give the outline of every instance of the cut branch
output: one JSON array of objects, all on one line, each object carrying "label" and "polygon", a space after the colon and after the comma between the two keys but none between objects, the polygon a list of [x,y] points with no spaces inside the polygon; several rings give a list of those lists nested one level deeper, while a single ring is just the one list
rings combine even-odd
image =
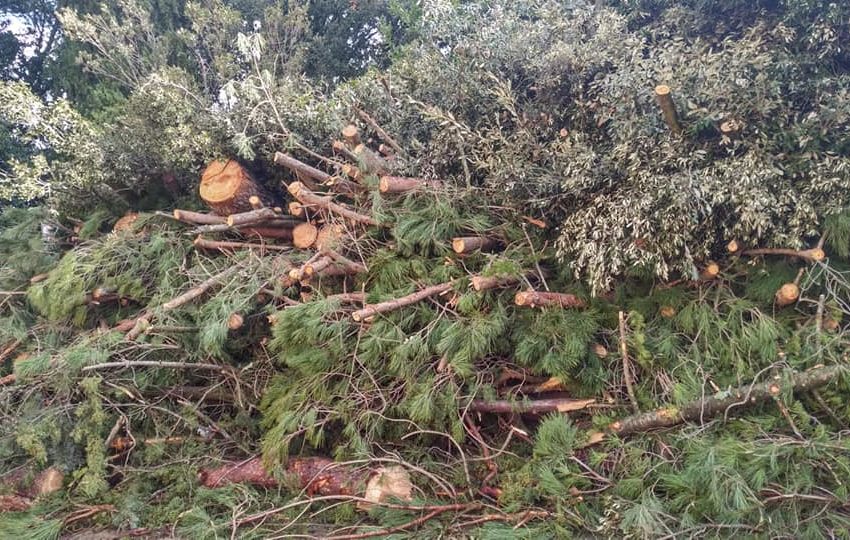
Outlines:
[{"label": "cut branch", "polygon": [[232,227],[248,225],[252,225],[263,222],[265,222],[280,217],[272,208],[261,208],[259,209],[253,210],[236,214],[232,214],[227,217],[225,222],[228,226]]},{"label": "cut branch", "polygon": [[288,186],[288,192],[304,204],[309,204],[319,207],[353,221],[369,225],[378,226],[378,222],[372,218],[358,213],[340,204],[334,202],[329,198],[320,196],[309,190],[300,182],[294,182]]},{"label": "cut branch", "polygon": [[358,115],[378,136],[378,137],[395,150],[396,153],[401,154],[405,153],[402,147],[385,131],[384,131],[370,115],[361,109],[355,109]]},{"label": "cut branch", "polygon": [[330,174],[323,172],[288,155],[277,151],[274,158],[275,163],[285,167],[296,173],[299,179],[308,178],[320,183],[325,183],[332,178]]},{"label": "cut branch", "polygon": [[226,218],[218,215],[178,209],[173,210],[174,219],[181,222],[193,225],[207,225],[226,224]]},{"label": "cut branch", "polygon": [[498,240],[487,237],[475,236],[473,237],[457,237],[452,240],[452,247],[455,253],[460,254],[466,254],[475,251],[487,251],[495,248],[498,244]]},{"label": "cut branch", "polygon": [[223,215],[234,214],[247,211],[252,208],[250,201],[251,197],[262,198],[263,191],[260,186],[239,163],[232,160],[218,160],[211,162],[203,172],[199,188],[201,199],[216,212]]},{"label": "cut branch", "polygon": [[519,306],[536,307],[550,307],[573,308],[579,308],[586,307],[586,302],[572,294],[564,293],[535,291],[531,290],[527,291],[518,292],[515,297],[515,304]]},{"label": "cut branch", "polygon": [[771,255],[793,257],[800,258],[810,262],[819,262],[825,260],[825,252],[820,248],[817,247],[806,250],[799,250],[779,248],[766,248],[745,250],[741,254],[751,256],[760,256]]},{"label": "cut branch", "polygon": [[406,193],[428,189],[442,189],[443,183],[438,180],[427,180],[419,178],[392,176],[386,175],[380,178],[379,185],[379,191],[384,194],[393,194]]},{"label": "cut branch", "polygon": [[671,131],[676,134],[681,133],[682,129],[678,119],[678,115],[672,98],[671,89],[666,85],[658,85],[655,89],[656,100],[662,112],[664,120]]},{"label": "cut branch", "polygon": [[341,134],[345,142],[352,148],[360,144],[360,135],[359,128],[353,124],[349,124],[341,130]]},{"label": "cut branch", "polygon": [[292,230],[293,242],[296,248],[305,249],[312,247],[316,241],[318,236],[318,228],[311,223],[307,222],[298,225]]},{"label": "cut branch", "polygon": [[362,309],[354,312],[351,317],[358,322],[367,320],[377,315],[397,310],[414,304],[433,296],[444,294],[452,289],[457,283],[453,281],[432,286],[426,288],[406,296],[392,300],[376,304],[366,306]]},{"label": "cut branch", "polygon": [[212,250],[227,251],[242,249],[255,249],[263,251],[290,251],[292,247],[267,244],[261,244],[230,241],[221,241],[205,239],[199,236],[192,242],[196,248]]},{"label": "cut branch", "polygon": [[584,399],[553,398],[521,401],[499,400],[472,400],[468,407],[469,411],[502,414],[519,413],[526,414],[543,414],[549,412],[570,412],[584,409],[595,403],[596,399]]}]

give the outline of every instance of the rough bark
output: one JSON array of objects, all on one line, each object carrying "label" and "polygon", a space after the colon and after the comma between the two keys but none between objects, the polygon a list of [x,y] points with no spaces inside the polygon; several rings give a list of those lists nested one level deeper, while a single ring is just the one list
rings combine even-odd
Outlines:
[{"label": "rough bark", "polygon": [[316,249],[321,250],[332,250],[337,248],[340,244],[346,230],[341,225],[335,224],[326,224],[319,228],[315,244]]},{"label": "rough bark", "polygon": [[353,320],[359,322],[367,320],[376,315],[394,311],[414,304],[433,296],[443,294],[449,291],[455,286],[456,282],[453,281],[432,286],[426,288],[406,296],[381,303],[366,306],[362,309],[352,313]]},{"label": "rough bark", "polygon": [[380,225],[373,218],[358,213],[340,204],[336,203],[331,199],[327,197],[323,197],[309,190],[301,182],[294,182],[288,186],[288,192],[304,204],[309,204],[322,208],[331,213],[337,214],[347,219],[357,222],[375,226]]},{"label": "rough bark", "polygon": [[249,200],[253,196],[263,198],[263,191],[260,186],[236,160],[217,160],[210,163],[203,172],[199,189],[201,198],[209,207],[219,214],[226,215],[249,211],[253,208]]},{"label": "rough bark", "polygon": [[232,227],[248,225],[252,225],[275,219],[280,216],[270,208],[260,208],[240,213],[230,215],[226,218],[225,222],[228,226]]},{"label": "rough bark", "polygon": [[207,225],[226,224],[226,218],[222,216],[213,214],[209,214],[179,209],[175,209],[173,212],[174,219],[181,222],[194,225]]},{"label": "rough bark", "polygon": [[541,291],[526,291],[518,292],[515,297],[515,304],[519,306],[536,307],[582,308],[586,306],[585,302],[574,295],[566,293],[540,292]]}]

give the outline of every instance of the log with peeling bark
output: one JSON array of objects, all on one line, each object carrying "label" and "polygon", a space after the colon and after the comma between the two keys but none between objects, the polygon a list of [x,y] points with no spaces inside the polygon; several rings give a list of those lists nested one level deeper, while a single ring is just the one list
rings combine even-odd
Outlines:
[{"label": "log with peeling bark", "polygon": [[304,204],[310,204],[322,208],[331,213],[337,214],[349,220],[369,225],[377,226],[380,224],[371,217],[356,212],[342,205],[335,202],[330,198],[321,196],[308,189],[300,182],[293,182],[288,187],[288,191],[297,199]]},{"label": "log with peeling bark", "polygon": [[[285,475],[291,479],[309,496],[322,496],[347,495],[365,498],[367,503],[380,503],[391,499],[412,500],[412,484],[406,471],[400,467],[382,467],[371,469],[355,465],[339,464],[329,459],[321,457],[300,457],[288,459],[285,469]],[[278,478],[264,467],[261,458],[257,457],[244,461],[231,463],[211,469],[201,469],[198,474],[199,483],[208,488],[215,488],[233,484],[247,484],[269,488],[277,487],[282,484]]]},{"label": "log with peeling bark", "polygon": [[298,225],[292,229],[293,245],[300,249],[308,249],[314,245],[318,236],[318,228],[313,224],[309,222],[305,222]]},{"label": "log with peeling bark", "polygon": [[666,85],[660,85],[655,88],[656,101],[661,109],[664,120],[668,127],[673,133],[678,134],[682,131],[675,105],[673,101],[670,87]]},{"label": "log with peeling bark", "polygon": [[674,426],[687,422],[708,420],[716,416],[729,414],[739,407],[751,406],[773,399],[777,399],[786,389],[798,394],[812,391],[833,382],[846,372],[846,365],[819,366],[808,371],[796,373],[784,380],[778,376],[764,383],[755,383],[716,393],[715,395],[691,402],[681,407],[670,406],[657,409],[653,411],[638,414],[616,421],[609,425],[607,432],[594,433],[590,435],[590,444],[600,442],[608,434],[623,436]]},{"label": "log with peeling bark", "polygon": [[530,290],[519,292],[515,295],[515,303],[517,306],[538,307],[582,308],[586,306],[586,302],[572,294],[552,292],[546,292]]},{"label": "log with peeling bark", "polygon": [[551,399],[543,399],[516,401],[504,400],[472,400],[467,407],[469,411],[502,414],[518,413],[527,414],[542,414],[550,412],[570,412],[584,409],[595,403],[595,399],[549,398]]},{"label": "log with peeling bark", "polygon": [[379,314],[386,313],[412,305],[431,297],[447,293],[456,286],[456,282],[454,281],[427,287],[407,296],[371,305],[367,305],[362,309],[352,313],[353,320],[358,322],[365,321]]},{"label": "log with peeling bark", "polygon": [[148,310],[135,319],[121,321],[116,325],[116,329],[124,330],[129,327],[129,330],[125,336],[128,341],[133,341],[139,337],[146,329],[149,325],[151,320],[156,312],[169,312],[191,302],[205,294],[209,290],[221,284],[228,279],[239,270],[239,266],[230,266],[221,272],[209,278],[203,282],[180,295],[164,303],[157,310]]},{"label": "log with peeling bark", "polygon": [[498,246],[498,241],[494,238],[479,236],[471,236],[467,237],[457,237],[452,240],[452,248],[455,253],[460,254],[467,254],[476,251],[486,251],[494,249]]},{"label": "log with peeling bark", "polygon": [[264,244],[228,241],[222,241],[206,239],[199,236],[193,241],[194,247],[202,249],[224,251],[229,251],[245,249],[254,249],[262,251],[289,251],[292,249],[288,246],[282,246],[270,244]]},{"label": "log with peeling bark", "polygon": [[181,222],[193,225],[207,225],[226,224],[226,217],[214,214],[210,214],[191,211],[178,209],[173,210],[174,219]]},{"label": "log with peeling bark", "polygon": [[216,160],[210,163],[203,172],[199,189],[201,199],[218,214],[227,215],[248,211],[252,209],[250,198],[254,196],[261,198],[267,198],[262,188],[239,163],[232,160]]},{"label": "log with peeling bark", "polygon": [[252,225],[273,220],[279,216],[273,209],[264,207],[259,209],[229,215],[225,220],[225,222],[228,226],[233,227],[247,225]]},{"label": "log with peeling bark", "polygon": [[293,157],[283,153],[277,152],[274,157],[275,163],[285,167],[296,173],[299,179],[304,180],[304,179],[313,180],[321,184],[326,183],[331,177],[331,175],[302,162]]},{"label": "log with peeling bark", "polygon": [[822,262],[825,258],[825,253],[822,248],[817,247],[805,250],[799,250],[780,248],[772,248],[750,249],[742,252],[743,255],[752,256],[766,256],[771,255],[791,257],[795,257],[800,258],[809,262]]},{"label": "log with peeling bark", "polygon": [[384,175],[380,178],[379,185],[379,191],[383,194],[396,194],[407,193],[429,189],[437,190],[443,188],[443,183],[438,180],[427,180],[419,178]]}]

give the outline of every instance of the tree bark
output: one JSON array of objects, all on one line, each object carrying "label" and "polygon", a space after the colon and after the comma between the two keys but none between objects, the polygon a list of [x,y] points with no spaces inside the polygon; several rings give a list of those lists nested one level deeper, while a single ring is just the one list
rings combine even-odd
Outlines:
[{"label": "tree bark", "polygon": [[269,251],[290,251],[292,247],[267,244],[260,244],[240,242],[230,241],[221,241],[205,239],[199,236],[192,242],[196,248],[224,251],[242,249],[255,249]]},{"label": "tree bark", "polygon": [[379,185],[379,191],[384,194],[395,194],[406,193],[428,189],[442,189],[443,183],[437,180],[427,180],[419,178],[391,176],[385,175],[380,178]]},{"label": "tree bark", "polygon": [[288,186],[288,192],[304,204],[309,204],[322,208],[331,213],[337,214],[347,219],[357,222],[369,225],[378,226],[378,222],[369,216],[362,215],[344,206],[334,202],[330,198],[320,196],[309,190],[301,182],[294,182]]},{"label": "tree bark", "polygon": [[245,227],[238,229],[241,234],[247,236],[256,236],[262,238],[269,238],[289,241],[293,241],[293,228],[279,227]]},{"label": "tree bark", "polygon": [[455,286],[456,282],[453,281],[432,286],[426,288],[406,296],[381,303],[366,306],[362,309],[352,313],[353,320],[359,322],[367,320],[376,315],[386,313],[412,305],[430,297],[443,294],[449,291]]},{"label": "tree bark", "polygon": [[174,219],[192,225],[207,225],[226,224],[226,218],[222,216],[185,210],[175,209],[173,212]]},{"label": "tree bark", "polygon": [[574,295],[565,293],[542,292],[541,291],[526,291],[518,292],[515,297],[515,304],[519,306],[538,307],[581,308],[586,306],[585,302]]},{"label": "tree bark", "polygon": [[473,400],[467,408],[469,411],[502,414],[518,413],[525,414],[543,414],[549,412],[567,412],[581,410],[597,401],[593,399],[552,398],[550,399],[542,399],[521,401],[499,400],[492,401],[482,400]]},{"label": "tree bark", "polygon": [[741,254],[750,256],[771,255],[783,256],[800,258],[810,262],[819,262],[825,260],[825,252],[820,248],[815,247],[807,250],[799,250],[779,248],[766,248],[745,250]]},{"label": "tree bark", "polygon": [[262,208],[230,215],[226,218],[225,222],[228,226],[233,227],[247,225],[252,225],[272,220],[279,217],[279,216],[272,208]]},{"label": "tree bark", "polygon": [[353,124],[349,124],[341,130],[341,134],[345,143],[349,145],[349,147],[353,148],[360,144],[360,135],[359,128]]},{"label": "tree bark", "polygon": [[314,180],[321,184],[326,183],[331,177],[331,175],[317,169],[281,152],[276,152],[274,159],[275,163],[285,167],[296,173],[301,178],[306,178]]},{"label": "tree bark", "polygon": [[475,236],[473,237],[457,237],[452,240],[452,247],[454,252],[458,254],[467,254],[476,251],[487,251],[495,248],[498,244],[497,240],[487,237]]},{"label": "tree bark", "polygon": [[508,275],[486,276],[473,276],[471,280],[472,287],[476,291],[483,291],[492,289],[509,287],[521,283],[525,279],[530,279],[537,276],[536,272],[530,271],[523,276]]},{"label": "tree bark", "polygon": [[682,130],[669,86],[663,85],[659,85],[655,89],[656,100],[662,112],[664,120],[671,131],[676,134],[680,134]]},{"label": "tree bark", "polygon": [[359,144],[354,148],[353,153],[358,157],[358,161],[361,165],[361,170],[366,174],[383,175],[389,172],[389,166],[386,160],[363,144]]},{"label": "tree bark", "polygon": [[227,215],[248,211],[252,209],[250,199],[253,195],[261,199],[264,194],[260,186],[236,160],[217,160],[210,163],[203,172],[199,189],[202,200],[218,214]]},{"label": "tree bark", "polygon": [[360,109],[355,109],[359,117],[377,133],[379,138],[394,149],[397,154],[404,154],[402,147],[384,130],[380,127],[374,119],[364,111]]}]

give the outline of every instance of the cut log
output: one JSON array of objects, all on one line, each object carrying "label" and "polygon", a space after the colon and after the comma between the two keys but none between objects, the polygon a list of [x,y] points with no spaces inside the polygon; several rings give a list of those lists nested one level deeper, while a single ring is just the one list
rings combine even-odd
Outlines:
[{"label": "cut log", "polygon": [[345,231],[344,227],[338,224],[326,224],[319,229],[315,243],[315,247],[320,251],[327,250],[333,250],[339,247]]},{"label": "cut log", "polygon": [[453,281],[432,286],[426,288],[406,296],[381,303],[366,306],[362,309],[352,313],[353,320],[359,322],[368,320],[376,315],[386,313],[412,305],[433,296],[444,294],[452,289],[457,283]]},{"label": "cut log", "polygon": [[318,230],[316,226],[309,222],[305,222],[298,225],[292,229],[292,240],[295,247],[302,249],[306,249],[312,247],[316,242],[318,235]]},{"label": "cut log", "polygon": [[321,183],[326,183],[331,177],[331,175],[317,169],[281,152],[276,152],[274,159],[275,163],[285,167],[296,173],[300,179],[306,178]]},{"label": "cut log", "polygon": [[360,144],[360,135],[359,128],[353,124],[349,124],[341,130],[341,134],[345,143],[349,145],[350,148],[353,148]]},{"label": "cut log", "polygon": [[237,330],[241,328],[244,324],[244,318],[239,312],[233,312],[228,318],[227,325],[229,330]]},{"label": "cut log", "polygon": [[389,172],[390,167],[386,160],[363,144],[359,144],[354,148],[353,153],[358,157],[358,162],[361,166],[361,170],[364,174],[379,175],[383,175]]},{"label": "cut log", "polygon": [[[286,475],[294,480],[300,489],[310,497],[317,495],[322,496],[344,495],[357,496],[365,499],[363,509],[367,509],[370,503],[380,503],[395,499],[407,501],[412,499],[412,484],[405,469],[395,466],[370,469],[360,466],[345,464],[338,464],[329,459],[321,457],[300,457],[288,459],[285,469]],[[280,481],[263,466],[261,458],[257,457],[211,469],[201,469],[198,474],[199,483],[208,488],[215,488],[233,484],[248,484],[268,488],[279,487]]]},{"label": "cut log", "polygon": [[174,219],[181,222],[194,225],[207,225],[226,224],[226,218],[219,215],[202,213],[185,210],[175,209],[173,212]]},{"label": "cut log", "polygon": [[28,468],[19,468],[3,476],[0,480],[0,485],[5,490],[14,492],[14,494],[0,496],[0,513],[24,511],[32,507],[38,497],[54,493],[62,489],[64,481],[64,474],[55,467],[50,467],[34,475],[32,470]]},{"label": "cut log", "polygon": [[501,275],[485,277],[486,276],[473,276],[471,282],[473,289],[479,292],[492,289],[499,288],[509,287],[520,283],[524,280],[529,280],[541,277],[536,271],[527,271],[522,275]]},{"label": "cut log", "polygon": [[363,174],[359,168],[353,165],[347,164],[342,165],[342,172],[347,176],[352,179],[356,182],[361,183],[363,182]]},{"label": "cut log", "polygon": [[732,254],[737,253],[740,249],[740,245],[737,241],[737,240],[732,239],[727,245],[727,251]]},{"label": "cut log", "polygon": [[247,225],[251,225],[275,219],[279,215],[270,208],[261,208],[259,209],[229,215],[224,222],[231,227]]},{"label": "cut log", "polygon": [[373,218],[358,213],[340,204],[336,203],[331,199],[327,197],[323,197],[309,190],[301,182],[294,182],[288,186],[288,192],[304,204],[314,205],[353,221],[375,226],[380,225]]},{"label": "cut log", "polygon": [[[316,260],[303,266],[303,275],[308,279],[313,276],[318,274],[334,264],[334,260],[327,256],[323,256]],[[289,277],[292,277],[291,273]]]},{"label": "cut log", "polygon": [[344,196],[352,197],[357,194],[365,191],[366,187],[356,182],[354,182],[342,176],[333,176],[325,185],[333,192]]},{"label": "cut log", "polygon": [[344,156],[348,160],[354,163],[358,161],[357,157],[349,148],[344,142],[338,140],[332,141],[332,147],[333,151]]},{"label": "cut log", "polygon": [[427,180],[419,178],[403,177],[385,175],[380,178],[379,185],[379,191],[384,194],[393,194],[406,193],[428,189],[439,189],[443,187],[443,182],[436,180]]},{"label": "cut log", "polygon": [[720,129],[721,135],[725,138],[725,142],[730,142],[739,138],[742,130],[743,130],[743,124],[739,121],[731,117],[720,124]]},{"label": "cut log", "polygon": [[467,254],[476,251],[488,251],[498,246],[498,241],[492,238],[476,236],[477,237],[457,237],[452,240],[452,247],[455,253],[460,254]]},{"label": "cut log", "polygon": [[775,297],[776,304],[781,307],[784,307],[795,303],[799,298],[800,294],[800,290],[798,285],[794,283],[787,283],[782,285],[780,289],[776,292]]},{"label": "cut log", "polygon": [[288,211],[290,215],[297,217],[305,217],[306,213],[305,212],[305,207],[298,201],[292,201],[288,203]]},{"label": "cut log", "polygon": [[682,131],[675,105],[672,98],[671,89],[666,85],[660,85],[655,88],[656,101],[661,109],[664,120],[668,127],[673,133],[678,134]]},{"label": "cut log", "polygon": [[709,262],[702,271],[699,276],[699,279],[706,281],[715,279],[720,273],[720,268],[718,264],[713,262]]},{"label": "cut log", "polygon": [[672,306],[668,305],[660,306],[659,313],[662,318],[670,319],[674,317],[677,313],[676,309]]},{"label": "cut log", "polygon": [[203,172],[199,189],[201,198],[206,204],[218,214],[227,215],[248,211],[252,209],[249,199],[253,196],[262,197],[262,190],[259,185],[237,161],[232,160],[218,160],[211,162]]},{"label": "cut log", "polygon": [[254,196],[249,197],[249,202],[251,206],[254,210],[258,210],[264,207],[264,205],[259,196],[254,195]]},{"label": "cut log", "polygon": [[746,250],[742,252],[743,255],[752,256],[760,256],[771,255],[793,257],[800,258],[810,262],[819,262],[825,260],[825,252],[820,248],[815,247],[807,250],[799,250],[779,248],[767,248]]},{"label": "cut log", "polygon": [[538,307],[581,308],[586,306],[585,302],[574,295],[566,293],[543,292],[530,290],[526,291],[518,292],[515,297],[515,303],[517,306]]},{"label": "cut log", "polygon": [[196,248],[212,250],[229,251],[243,249],[255,249],[263,251],[290,251],[292,247],[267,244],[246,243],[242,242],[209,240],[199,236],[192,242]]}]

